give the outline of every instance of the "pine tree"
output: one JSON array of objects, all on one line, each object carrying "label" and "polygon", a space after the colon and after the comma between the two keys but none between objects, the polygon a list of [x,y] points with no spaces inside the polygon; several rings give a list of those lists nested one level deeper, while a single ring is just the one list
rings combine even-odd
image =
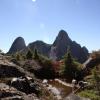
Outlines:
[{"label": "pine tree", "polygon": [[29,49],[26,55],[27,60],[28,59],[32,59],[33,58],[33,54],[31,50]]},{"label": "pine tree", "polygon": [[34,52],[34,59],[37,59],[35,60],[39,59],[39,55],[37,49],[35,49]]},{"label": "pine tree", "polygon": [[78,65],[75,61],[71,54],[72,53],[68,50],[66,55],[65,56],[64,61],[64,65],[63,74],[65,78],[71,78],[69,79],[76,78],[77,77],[79,72]]}]

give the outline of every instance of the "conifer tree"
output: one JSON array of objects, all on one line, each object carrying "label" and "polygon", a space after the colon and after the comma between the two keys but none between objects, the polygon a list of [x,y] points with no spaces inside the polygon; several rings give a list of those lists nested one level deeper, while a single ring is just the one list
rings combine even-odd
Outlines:
[{"label": "conifer tree", "polygon": [[39,55],[37,49],[35,49],[34,52],[34,59],[39,59]]},{"label": "conifer tree", "polygon": [[63,73],[65,78],[71,78],[69,79],[76,78],[77,76],[79,75],[77,75],[79,70],[78,69],[78,64],[77,64],[72,56],[70,51],[69,50],[68,48],[67,53],[65,56],[64,61],[64,66]]},{"label": "conifer tree", "polygon": [[29,49],[26,55],[27,60],[28,59],[32,59],[33,58],[33,54],[31,50]]}]

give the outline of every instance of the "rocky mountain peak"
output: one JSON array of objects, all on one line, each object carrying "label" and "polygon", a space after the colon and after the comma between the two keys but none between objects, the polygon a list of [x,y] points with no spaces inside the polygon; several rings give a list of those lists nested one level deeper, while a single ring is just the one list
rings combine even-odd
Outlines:
[{"label": "rocky mountain peak", "polygon": [[58,45],[61,44],[59,45],[64,44],[68,44],[72,41],[71,40],[69,37],[67,32],[63,30],[60,30],[57,37],[56,38],[56,39],[53,44],[54,46],[58,44]]},{"label": "rocky mountain peak", "polygon": [[88,50],[84,45],[82,48],[84,52],[88,52]]},{"label": "rocky mountain peak", "polygon": [[87,59],[88,55],[88,50],[84,47],[82,48],[80,44],[79,45],[76,41],[72,41],[68,35],[68,33],[66,31],[62,30],[60,30],[57,37],[56,38],[56,39],[53,44],[52,46],[56,47],[56,55],[58,60],[62,58],[65,54],[67,51],[68,47],[70,47],[71,52],[72,56],[78,60],[78,61],[82,63]]},{"label": "rocky mountain peak", "polygon": [[25,48],[26,48],[26,44],[25,43],[24,38],[20,37],[17,37],[13,43],[8,53],[9,54],[11,54],[21,50]]},{"label": "rocky mountain peak", "polygon": [[58,34],[58,37],[63,37],[61,38],[68,37],[68,33],[66,31],[62,30],[60,30]]}]

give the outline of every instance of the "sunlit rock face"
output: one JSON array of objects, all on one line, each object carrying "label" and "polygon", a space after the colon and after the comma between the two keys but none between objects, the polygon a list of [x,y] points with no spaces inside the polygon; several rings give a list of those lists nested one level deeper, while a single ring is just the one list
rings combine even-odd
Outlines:
[{"label": "sunlit rock face", "polygon": [[53,59],[51,60],[56,61],[57,57],[56,56],[56,47],[52,46],[50,52],[50,56],[49,54],[50,59]]},{"label": "sunlit rock face", "polygon": [[19,38],[16,38],[11,47],[9,51],[8,50],[8,54],[12,54],[17,52],[18,51],[22,50],[22,49],[26,48],[26,45],[24,39],[21,37],[17,37]]}]

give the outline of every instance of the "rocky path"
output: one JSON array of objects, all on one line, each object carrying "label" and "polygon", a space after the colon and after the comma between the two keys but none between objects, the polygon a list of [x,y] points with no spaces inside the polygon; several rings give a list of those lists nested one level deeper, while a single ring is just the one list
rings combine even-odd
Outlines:
[{"label": "rocky path", "polygon": [[65,86],[70,87],[72,88],[72,84],[68,83],[65,82],[59,79],[55,79],[55,81],[60,83],[61,84]]},{"label": "rocky path", "polygon": [[46,86],[46,87],[57,99],[58,100],[62,100],[68,95],[72,92],[72,85],[63,81],[59,79],[55,79],[53,80],[43,80],[44,86]]}]

